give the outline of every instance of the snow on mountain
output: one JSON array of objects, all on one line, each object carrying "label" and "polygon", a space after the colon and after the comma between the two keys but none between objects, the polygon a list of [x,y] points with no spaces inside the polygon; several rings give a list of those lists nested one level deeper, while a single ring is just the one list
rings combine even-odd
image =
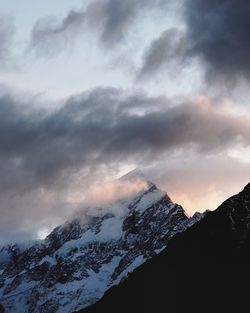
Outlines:
[{"label": "snow on mountain", "polygon": [[250,183],[240,193],[231,197],[221,204],[215,211],[205,212],[202,220],[172,239],[165,250],[138,268],[122,283],[116,288],[110,288],[102,299],[92,306],[78,311],[78,313],[94,313],[107,312],[111,313],[144,312],[168,312],[175,313],[190,312],[194,313],[219,312],[249,312],[249,307],[250,255]]},{"label": "snow on mountain", "polygon": [[130,197],[120,199],[110,204],[110,210],[95,210],[101,213],[97,216],[90,215],[86,218],[83,212],[64,224],[54,229],[46,239],[26,248],[21,249],[16,245],[4,247],[0,250],[0,302],[8,313],[32,313],[36,312],[47,313],[67,313],[75,311],[94,303],[103,296],[104,292],[113,285],[118,284],[131,272],[147,260],[164,249],[170,239],[177,233],[185,230],[202,217],[188,218],[181,206],[173,203],[166,193],[162,192],[152,183],[146,180],[141,173],[135,170],[119,180],[127,183],[132,181],[143,180],[142,188]]}]

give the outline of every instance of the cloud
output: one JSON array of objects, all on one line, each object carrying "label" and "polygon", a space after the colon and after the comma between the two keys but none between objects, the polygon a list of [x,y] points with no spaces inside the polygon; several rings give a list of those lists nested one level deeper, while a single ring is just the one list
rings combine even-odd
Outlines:
[{"label": "cloud", "polygon": [[84,195],[84,199],[78,210],[71,216],[75,217],[76,215],[80,217],[86,218],[86,216],[96,216],[103,215],[107,213],[120,214],[126,213],[127,208],[127,204],[131,202],[134,197],[140,193],[145,191],[148,189],[148,185],[147,181],[139,178],[136,178],[132,180],[125,180],[119,179],[99,184],[94,184],[89,187],[86,191]]},{"label": "cloud", "polygon": [[248,1],[240,0],[216,0],[212,1],[196,0],[187,0],[185,7],[185,17],[187,24],[188,38],[192,45],[192,48],[189,53],[202,59],[206,68],[208,78],[210,82],[218,79],[222,79],[227,82],[236,82],[239,78],[250,79],[250,61],[249,57],[250,51],[250,5]]},{"label": "cloud", "polygon": [[163,0],[140,0],[136,1],[132,0],[97,0],[91,2],[86,8],[82,8],[78,10],[72,10],[60,21],[53,17],[42,18],[37,21],[32,30],[31,37],[30,46],[35,49],[40,53],[51,54],[61,52],[63,48],[68,46],[80,36],[87,35],[87,33],[90,29],[96,31],[98,39],[107,48],[113,48],[125,40],[130,30],[135,23],[139,15],[148,10],[152,9],[157,9],[166,5]]},{"label": "cloud", "polygon": [[2,178],[0,185],[2,192],[14,182],[25,188],[26,184],[29,188],[53,183],[57,178],[66,175],[68,171],[84,167],[88,168],[129,159],[142,162],[147,161],[165,151],[192,145],[201,153],[209,151],[220,150],[241,140],[247,144],[250,144],[250,121],[248,116],[236,116],[232,113],[212,105],[206,98],[200,98],[194,101],[187,101],[174,106],[169,99],[149,97],[143,94],[133,94],[113,88],[97,88],[90,92],[70,98],[66,102],[61,108],[51,113],[43,114],[31,111],[28,115],[23,113],[23,105],[15,102],[11,96],[5,96],[0,99],[0,158],[1,162],[0,169]]},{"label": "cloud", "polygon": [[15,29],[14,23],[12,18],[4,16],[0,16],[0,65],[2,66],[6,66],[9,60],[9,58],[11,54],[11,47],[13,40]]},{"label": "cloud", "polygon": [[149,47],[146,51],[143,59],[143,63],[137,74],[137,79],[151,78],[155,74],[159,71],[164,68],[168,69],[173,65],[184,63],[186,56],[187,43],[186,39],[184,35],[180,30],[176,29],[168,29],[162,33],[159,37],[152,41]]},{"label": "cloud", "polygon": [[103,184],[91,186],[86,193],[86,201],[92,205],[106,205],[115,201],[126,199],[143,190],[147,190],[147,183],[139,179],[132,181],[124,181],[118,180]]},{"label": "cloud", "polygon": [[183,101],[178,104],[164,97],[150,97],[142,93],[134,93],[112,88],[99,88],[67,99],[61,107],[50,112],[44,112],[27,102],[23,102],[9,94],[0,96],[0,209],[1,215],[0,228],[5,237],[13,229],[29,236],[40,228],[50,225],[54,226],[61,221],[84,200],[84,193],[89,185],[110,175],[123,165],[130,164],[137,166],[144,166],[161,159],[174,151],[182,151],[184,157],[188,150],[201,155],[216,154],[231,147],[235,144],[250,145],[250,120],[248,116],[234,113],[224,107],[214,105],[204,98]]},{"label": "cloud", "polygon": [[168,158],[168,162],[159,162],[155,167],[151,167],[150,172],[158,177],[154,178],[157,183],[163,190],[167,190],[173,201],[181,204],[190,215],[197,211],[204,211],[208,209],[214,210],[225,200],[235,194],[239,193],[250,180],[250,163],[245,163],[241,162],[235,158],[231,157],[226,153],[221,153],[214,155],[204,155],[201,157],[188,149],[183,158],[183,154]]},{"label": "cloud", "polygon": [[83,32],[83,28],[85,24],[85,13],[80,11],[71,10],[63,19],[63,20],[58,22],[54,17],[46,18],[42,18],[37,21],[32,30],[30,46],[35,49],[40,54],[44,53],[47,54],[54,54],[60,52],[62,52],[65,48],[70,46],[75,39]]},{"label": "cloud", "polygon": [[126,1],[120,0],[107,0],[103,1],[96,1],[88,7],[88,17],[90,24],[94,27],[99,24],[100,29],[100,38],[102,43],[106,46],[114,46],[123,41],[126,36],[129,29],[133,24],[138,14],[143,11],[148,4],[148,1],[136,1],[130,0]]},{"label": "cloud", "polygon": [[136,22],[137,22],[138,18],[146,12],[149,12],[153,10],[164,9],[169,6],[170,0],[167,4],[164,0],[136,0],[138,1],[130,0],[125,1],[121,0],[102,0],[104,1],[97,0],[92,3],[87,9],[86,14],[90,24],[94,27],[99,28],[100,32],[100,37],[101,41],[105,46],[109,47],[113,47],[125,40],[129,32]]},{"label": "cloud", "polygon": [[171,65],[178,66],[174,70],[179,73],[182,68],[195,62],[199,65],[200,71],[205,74],[206,82],[214,86],[225,87],[231,87],[244,80],[249,82],[250,78],[250,62],[249,58],[250,50],[250,5],[247,1],[241,0],[216,0],[212,1],[196,0],[185,0],[181,9],[181,5],[179,11],[182,16],[183,23],[185,24],[184,31],[171,29],[164,32],[154,39],[146,50],[144,54],[141,67],[138,72],[137,78],[152,78],[152,76],[162,70],[171,71]]}]

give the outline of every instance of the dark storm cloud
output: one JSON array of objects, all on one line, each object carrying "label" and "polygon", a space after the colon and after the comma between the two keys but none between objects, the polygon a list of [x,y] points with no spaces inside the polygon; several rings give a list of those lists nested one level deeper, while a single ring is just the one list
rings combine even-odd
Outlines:
[{"label": "dark storm cloud", "polygon": [[175,29],[169,29],[164,31],[160,36],[151,43],[144,56],[142,66],[138,72],[137,77],[138,79],[142,79],[150,77],[163,68],[167,68],[167,66],[171,66],[174,62],[183,63],[185,59],[185,55],[187,47],[187,42],[184,36],[179,30]]},{"label": "dark storm cloud", "polygon": [[32,30],[31,37],[31,41],[30,45],[34,48],[40,53],[52,53],[59,52],[68,45],[83,31],[83,27],[85,22],[85,13],[80,11],[71,10],[63,20],[59,22],[54,18],[42,18],[37,21]]},{"label": "dark storm cloud", "polygon": [[55,112],[48,114],[35,113],[23,114],[22,109],[11,97],[1,97],[0,102],[0,191],[5,192],[16,188],[23,191],[41,186],[47,186],[59,185],[61,177],[68,177],[79,169],[95,167],[103,165],[107,166],[118,162],[125,162],[129,160],[140,163],[147,162],[151,159],[160,157],[162,152],[194,145],[201,153],[224,148],[231,145],[240,138],[249,145],[250,141],[250,119],[240,117],[214,110],[213,106],[202,103],[185,103],[174,107],[168,100],[161,98],[150,98],[145,95],[139,94],[131,95],[115,89],[108,89],[100,88],[80,96],[69,99],[63,107]]},{"label": "dark storm cloud", "polygon": [[189,54],[201,57],[205,64],[207,72],[207,77],[210,79],[222,78],[230,82],[233,82],[240,78],[250,79],[250,5],[249,1],[243,0],[214,0],[210,1],[202,0],[186,0],[185,12],[185,16],[188,28],[188,37],[193,47],[189,52]]},{"label": "dark storm cloud", "polygon": [[168,30],[154,40],[144,54],[142,66],[138,73],[138,78],[148,78],[151,74],[155,74],[162,69],[171,70],[170,66],[174,63],[183,66],[187,65],[194,60],[198,60],[200,67],[204,72],[209,83],[213,84],[217,84],[221,82],[232,85],[242,79],[250,80],[250,2],[243,0],[214,0],[210,1],[200,0],[185,0],[182,9],[183,20],[186,25],[185,34],[177,31]]},{"label": "dark storm cloud", "polygon": [[13,21],[13,19],[8,17],[0,16],[0,65],[5,66],[8,61],[8,59],[11,53],[10,50],[13,39],[13,38],[15,31],[15,27]]}]

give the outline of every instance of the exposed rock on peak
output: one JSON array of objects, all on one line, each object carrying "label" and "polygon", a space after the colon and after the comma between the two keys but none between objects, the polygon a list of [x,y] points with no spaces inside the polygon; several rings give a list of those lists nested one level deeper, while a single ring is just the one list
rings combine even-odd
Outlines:
[{"label": "exposed rock on peak", "polygon": [[127,275],[144,262],[157,254],[167,246],[169,240],[176,234],[183,231],[195,223],[197,219],[188,218],[181,206],[174,204],[168,196],[153,184],[149,182],[136,170],[121,178],[127,181],[143,179],[147,182],[146,187],[136,193],[132,198],[119,200],[111,204],[113,209],[108,212],[104,210],[102,214],[90,217],[86,220],[77,217],[54,229],[45,240],[35,244],[23,251],[17,250],[6,259],[0,258],[0,271],[1,275],[0,288],[0,302],[5,308],[8,313],[31,313],[36,312],[53,313],[57,312],[66,313],[85,307],[95,302],[102,297],[105,291],[112,286],[120,283]]},{"label": "exposed rock on peak", "polygon": [[248,184],[242,192],[228,199],[215,211],[206,213],[202,219],[190,228],[174,237],[169,243],[166,249],[134,271],[123,283],[116,287],[112,287],[98,303],[79,312],[84,313],[115,312],[126,313],[131,311],[140,312],[168,312],[175,313],[190,312],[194,313],[207,312],[244,312],[249,311],[249,292],[248,287],[250,279],[250,189]]}]

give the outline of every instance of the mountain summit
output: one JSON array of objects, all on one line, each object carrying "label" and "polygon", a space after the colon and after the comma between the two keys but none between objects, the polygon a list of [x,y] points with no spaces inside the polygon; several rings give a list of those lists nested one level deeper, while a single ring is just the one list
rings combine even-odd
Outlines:
[{"label": "mountain summit", "polygon": [[175,236],[169,243],[166,249],[134,271],[121,285],[112,287],[98,303],[80,312],[87,313],[107,312],[111,313],[144,312],[166,312],[177,313],[190,312],[194,313],[229,312],[249,312],[249,294],[250,270],[249,266],[250,258],[250,184],[245,187],[243,191],[227,200],[215,211],[206,213],[203,219],[185,231]]},{"label": "mountain summit", "polygon": [[[188,219],[182,207],[172,202],[168,195],[143,178],[146,184],[131,197],[120,199],[111,204],[111,210],[96,211],[101,212],[98,216],[88,216],[87,220],[79,216],[54,229],[46,239],[26,249],[22,250],[16,245],[2,248],[0,260],[0,302],[8,313],[31,313],[35,312],[52,313],[67,313],[81,309],[94,303],[101,298],[107,289],[118,284],[126,278],[128,274],[143,263],[163,250],[174,235],[185,230],[195,223],[197,219]],[[142,179],[142,175],[136,170],[120,179],[125,182],[136,179]]]},{"label": "mountain summit", "polygon": [[132,181],[137,180],[148,181],[144,173],[140,169],[136,168],[135,169],[131,171],[119,178],[120,181]]}]

